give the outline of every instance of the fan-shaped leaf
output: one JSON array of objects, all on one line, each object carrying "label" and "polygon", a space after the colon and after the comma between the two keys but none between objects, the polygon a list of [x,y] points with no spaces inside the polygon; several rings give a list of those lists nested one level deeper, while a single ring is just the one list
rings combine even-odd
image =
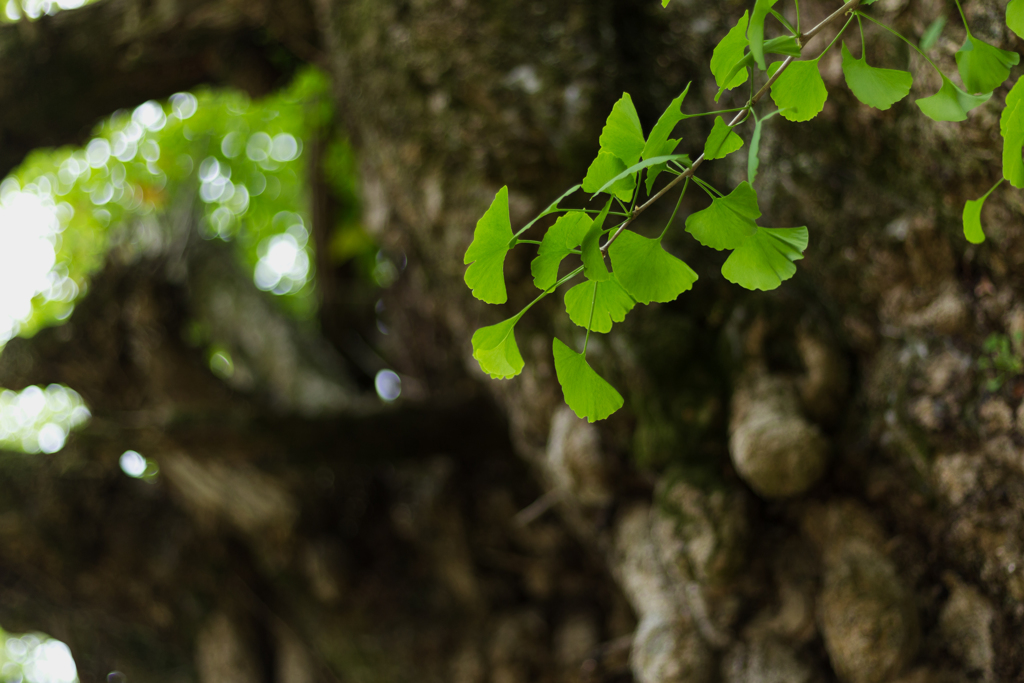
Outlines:
[{"label": "fan-shaped leaf", "polygon": [[612,111],[608,117],[599,139],[601,149],[610,152],[616,156],[627,166],[635,164],[640,158],[645,145],[645,141],[638,115],[630,97],[628,93],[623,93],[622,97],[613,107]]},{"label": "fan-shaped leaf", "polygon": [[[566,292],[564,299],[566,310],[572,322],[585,329],[590,323],[590,331],[608,334],[612,328],[613,322],[622,322],[629,311],[635,306],[635,302],[624,289],[613,274],[611,278],[600,283],[590,280],[578,284]],[[591,309],[594,314],[591,321]]]},{"label": "fan-shaped leaf", "polygon": [[745,69],[733,72],[731,68],[742,59],[748,43],[746,36],[749,12],[745,11],[737,23],[722,39],[715,48],[712,55],[710,66],[720,93],[725,90],[735,88],[747,81],[748,75]]},{"label": "fan-shaped leaf", "polygon": [[937,93],[929,97],[916,100],[916,103],[925,115],[937,121],[949,121],[956,122],[965,120],[970,110],[986,102],[991,96],[991,92],[978,96],[968,94],[953,84],[950,79],[943,75],[943,85]]},{"label": "fan-shaped leaf", "polygon": [[690,215],[686,220],[685,226],[687,231],[703,245],[717,250],[736,249],[750,236],[754,234],[758,228],[754,221],[761,216],[757,201],[756,193],[748,182],[743,182],[727,196],[714,199],[710,207]]},{"label": "fan-shaped leaf", "polygon": [[998,183],[981,197],[974,200],[968,200],[965,204],[962,215],[964,235],[968,242],[975,244],[983,243],[986,237],[981,222],[981,212],[985,201],[998,185]]},{"label": "fan-shaped leaf", "polygon": [[464,263],[469,265],[464,277],[466,283],[471,289],[474,296],[487,303],[500,304],[508,301],[503,272],[504,259],[510,248],[510,243],[513,238],[509,213],[508,194],[507,187],[503,187],[497,194],[489,208],[476,224],[473,240],[465,253]]},{"label": "fan-shaped leaf", "polygon": [[662,114],[652,130],[642,150],[642,158],[649,159],[671,153],[676,148],[673,144],[671,151],[665,152],[666,144],[673,130],[680,120],[686,119],[686,115],[681,112],[681,107],[690,87],[689,82],[683,92],[673,100]]},{"label": "fan-shaped leaf", "polygon": [[842,67],[846,82],[856,97],[863,103],[881,110],[886,110],[909,93],[913,79],[910,73],[903,71],[873,67],[867,64],[864,54],[860,59],[854,59],[844,43],[842,47]]},{"label": "fan-shaped leaf", "polygon": [[473,335],[471,342],[473,347],[473,356],[478,362],[482,370],[495,379],[509,379],[519,374],[525,366],[514,337],[514,327],[523,314],[521,313],[511,318],[491,326],[478,329]]},{"label": "fan-shaped leaf", "polygon": [[723,265],[722,274],[729,281],[751,290],[771,290],[777,288],[781,282],[795,275],[796,269],[793,261],[801,259],[808,242],[808,233],[806,227],[794,228],[768,228],[758,227],[757,231],[746,239],[736,248]]},{"label": "fan-shaped leaf", "polygon": [[732,128],[727,124],[723,117],[719,116],[715,121],[713,128],[706,141],[704,151],[704,160],[711,160],[724,158],[729,154],[740,149],[744,144],[742,138],[734,132]]},{"label": "fan-shaped leaf", "polygon": [[624,402],[622,396],[606,381],[595,372],[587,363],[583,355],[574,352],[556,337],[553,342],[553,351],[556,374],[567,404],[577,416],[592,422],[606,418],[623,406]]},{"label": "fan-shaped leaf", "polygon": [[591,225],[592,221],[584,211],[570,211],[558,219],[547,231],[538,250],[538,254],[531,263],[531,271],[535,286],[542,290],[546,290],[554,286],[557,281],[558,269],[563,259],[579,246]]},{"label": "fan-shaped leaf", "polygon": [[626,229],[610,246],[609,253],[615,273],[624,289],[639,303],[664,302],[672,301],[682,293],[690,289],[697,278],[697,274],[685,263],[663,249],[659,239],[646,238]]},{"label": "fan-shaped leaf", "polygon": [[999,49],[980,40],[968,33],[965,43],[955,55],[959,72],[968,93],[990,93],[1009,77],[1010,67],[1019,64],[1020,56],[1016,53]]},{"label": "fan-shaped leaf", "polygon": [[607,281],[611,276],[604,261],[604,255],[600,249],[599,242],[600,238],[603,233],[603,224],[611,205],[613,199],[609,198],[603,209],[588,230],[582,241],[582,259],[584,266],[584,274],[587,279],[597,281]]},{"label": "fan-shaped leaf", "polygon": [[[781,111],[781,116],[789,120],[798,122],[810,120],[822,111],[828,94],[818,68],[817,60],[793,61],[771,87],[771,97]],[[778,69],[777,63],[772,65],[771,73]]]}]

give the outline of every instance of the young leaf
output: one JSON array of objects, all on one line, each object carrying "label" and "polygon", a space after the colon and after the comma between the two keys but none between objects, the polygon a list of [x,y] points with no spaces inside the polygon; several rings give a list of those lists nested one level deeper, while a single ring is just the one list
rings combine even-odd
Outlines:
[{"label": "young leaf", "polygon": [[980,198],[973,200],[968,200],[965,205],[962,216],[964,233],[967,241],[976,244],[983,243],[986,237],[981,224],[981,213],[983,205],[990,194],[1002,183],[1002,179]]},{"label": "young leaf", "polygon": [[[611,278],[602,282],[588,280],[578,284],[566,292],[564,299],[566,310],[573,323],[584,328],[591,324],[590,330],[594,332],[607,333],[611,331],[613,322],[623,322],[627,313],[634,307],[635,303],[613,274]],[[591,312],[593,308],[593,315],[591,323]]]},{"label": "young leaf", "polygon": [[471,289],[474,296],[487,303],[498,304],[507,302],[507,295],[503,274],[504,259],[510,248],[510,243],[513,238],[510,220],[507,185],[498,192],[489,208],[477,223],[474,233],[474,238],[465,254],[464,263],[469,265],[464,277],[466,283]]},{"label": "young leaf", "polygon": [[[619,158],[609,151],[602,149],[588,170],[587,174],[582,183],[583,191],[590,193],[598,193],[611,180],[619,176],[626,168],[625,163]],[[632,197],[636,182],[634,177],[628,174],[604,190],[629,203]]]},{"label": "young leaf", "polygon": [[[822,111],[827,97],[827,90],[819,71],[817,60],[793,61],[771,87],[771,97],[781,111],[781,115],[788,120],[797,122],[808,121]],[[771,73],[778,68],[773,63]]]},{"label": "young leaf", "polygon": [[929,51],[937,42],[947,21],[945,16],[941,15],[931,22],[922,35],[919,45],[922,51]]},{"label": "young leaf", "polygon": [[1019,37],[1024,39],[1024,0],[1011,0],[1007,6],[1006,11],[1006,25]]},{"label": "young leaf", "polygon": [[736,248],[723,265],[722,274],[729,281],[751,290],[771,290],[776,288],[785,280],[793,276],[797,270],[792,261],[801,259],[808,242],[808,232],[806,227],[794,228],[768,228],[758,227],[757,231],[746,239]]},{"label": "young leaf", "polygon": [[953,84],[947,77],[942,75],[943,85],[937,93],[929,97],[916,100],[916,103],[924,114],[936,121],[949,121],[956,122],[965,120],[970,110],[986,102],[992,96],[991,92],[977,96],[968,94]]},{"label": "young leaf", "polygon": [[719,88],[719,93],[725,90],[735,88],[747,81],[748,75],[745,69],[733,73],[731,68],[743,58],[747,42],[746,36],[749,11],[744,11],[743,15],[734,27],[723,38],[714,49],[710,63],[710,67]]},{"label": "young leaf", "polygon": [[[624,179],[630,178],[645,168],[653,168],[659,166],[665,166],[668,161],[676,161],[688,159],[688,155],[670,155],[658,156],[641,161],[620,172],[618,175],[610,179],[593,194],[596,194],[608,191]],[[679,141],[670,141],[677,145]],[[631,181],[635,183],[635,177]]]},{"label": "young leaf", "polygon": [[624,402],[622,396],[606,381],[597,374],[587,363],[584,356],[573,351],[556,337],[553,342],[553,352],[556,375],[563,392],[566,403],[579,418],[585,418],[590,422],[605,419],[623,406]]},{"label": "young leaf", "polygon": [[689,82],[683,92],[673,100],[662,114],[652,130],[642,150],[642,158],[648,159],[673,153],[675,145],[666,151],[667,143],[672,132],[678,122],[686,118],[686,115],[681,112],[681,107],[690,87]]},{"label": "young leaf", "polygon": [[609,253],[615,273],[624,289],[639,303],[664,302],[672,301],[682,293],[690,289],[698,276],[688,265],[663,249],[659,239],[649,239],[626,229],[610,246]]},{"label": "young leaf", "polygon": [[842,46],[842,68],[846,82],[856,97],[863,103],[881,110],[886,110],[909,93],[913,79],[911,74],[903,71],[873,67],[867,64],[863,49],[861,59],[855,59],[844,44]]},{"label": "young leaf", "polygon": [[688,215],[685,224],[686,230],[703,245],[718,250],[738,248],[746,239],[757,231],[758,227],[754,221],[762,215],[758,207],[756,193],[748,182],[743,182],[728,195],[713,200],[711,206],[701,211]]},{"label": "young leaf", "polygon": [[1017,53],[1002,50],[977,39],[968,32],[965,43],[955,55],[959,72],[968,93],[990,93],[1010,76],[1010,67],[1018,64],[1021,58]]},{"label": "young leaf", "polygon": [[770,10],[778,0],[756,0],[748,30],[748,34],[750,50],[761,71],[766,69],[764,57],[764,22]]},{"label": "young leaf", "polygon": [[705,143],[704,154],[705,161],[724,158],[729,154],[740,149],[744,145],[743,141],[726,122],[720,115],[715,121],[713,128]]},{"label": "young leaf", "polygon": [[763,119],[757,119],[751,139],[750,147],[748,151],[748,182],[752,185],[756,177],[759,166],[759,148],[763,125]]},{"label": "young leaf", "polygon": [[511,318],[491,326],[480,328],[474,333],[471,341],[473,348],[473,356],[478,362],[482,370],[495,379],[509,379],[519,374],[525,366],[514,337],[514,327],[523,314],[521,313]]},{"label": "young leaf", "polygon": [[603,224],[611,205],[612,199],[610,197],[601,212],[589,228],[582,241],[582,259],[584,266],[584,274],[587,279],[601,282],[608,280],[611,276],[604,261],[604,256],[600,249],[599,242],[600,238],[603,233]]},{"label": "young leaf", "polygon": [[627,166],[635,164],[640,158],[645,146],[645,141],[638,115],[628,93],[623,93],[622,97],[613,107],[612,111],[608,117],[599,139],[601,149],[610,152],[616,156]]},{"label": "young leaf", "polygon": [[1002,164],[1003,170],[1003,177],[1018,189],[1024,189],[1024,157],[1022,157],[1022,148],[1024,148],[1024,94],[1024,79],[1018,79],[1006,97],[1005,107],[1000,118],[1000,131],[1003,138]]},{"label": "young leaf", "polygon": [[592,221],[584,211],[571,211],[560,217],[547,231],[538,250],[538,254],[531,263],[531,271],[535,286],[545,291],[555,285],[560,264],[564,258],[580,245]]},{"label": "young leaf", "polygon": [[[659,174],[667,170],[668,165],[666,160],[666,162],[654,164],[648,168],[645,182],[647,194],[651,195],[654,183]],[[656,158],[660,156],[672,156],[676,148],[681,141],[677,139],[668,139],[662,147],[662,154],[656,154],[651,158]],[[689,155],[681,155],[683,161],[688,165],[692,165]]]}]

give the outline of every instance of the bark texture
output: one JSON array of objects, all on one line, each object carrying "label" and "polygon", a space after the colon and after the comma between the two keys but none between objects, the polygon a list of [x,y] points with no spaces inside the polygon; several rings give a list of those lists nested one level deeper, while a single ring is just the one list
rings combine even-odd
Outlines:
[{"label": "bark texture", "polygon": [[[1024,379],[1009,374],[994,392],[978,362],[988,335],[1024,336],[1020,275],[1024,246],[1019,197],[999,190],[985,206],[990,241],[968,248],[959,233],[962,202],[984,192],[998,173],[998,108],[980,108],[966,124],[935,124],[907,101],[884,113],[864,108],[844,89],[837,52],[821,60],[830,98],[821,116],[798,127],[775,118],[764,134],[759,189],[765,226],[809,225],[812,243],[795,279],[772,294],[751,294],[723,282],[719,255],[696,248],[680,229],[670,233],[671,249],[699,271],[697,287],[676,302],[631,313],[619,332],[591,344],[592,359],[626,397],[626,409],[598,427],[580,421],[563,407],[550,358],[550,338],[578,336],[551,296],[516,331],[528,368],[513,382],[484,382],[469,354],[472,329],[506,316],[473,300],[462,282],[462,257],[475,223],[499,187],[509,185],[513,223],[521,224],[584,174],[609,107],[625,88],[633,95],[646,129],[689,80],[694,107],[710,110],[715,87],[706,67],[714,44],[746,5],[644,1],[315,0],[313,9],[346,127],[361,152],[367,224],[381,243],[410,264],[386,298],[397,369],[416,380],[425,403],[386,412],[368,405],[337,353],[255,303],[233,322],[210,301],[227,292],[236,311],[253,296],[192,247],[184,277],[160,262],[112,263],[68,325],[10,345],[0,361],[0,385],[64,381],[85,395],[98,419],[54,459],[6,458],[0,551],[0,624],[42,628],[72,644],[85,682],[117,669],[151,680],[252,681],[346,680],[746,682],[1024,681]],[[252,363],[253,384],[229,389],[209,374],[179,331],[195,315],[222,324],[216,335]],[[940,86],[924,62],[897,43],[875,36],[867,46],[871,63],[909,67],[919,98]],[[929,0],[883,0],[872,7],[907,35],[919,35],[944,6]],[[1017,46],[993,0],[964,3],[974,34],[1007,50]],[[141,442],[165,472],[158,487],[118,477],[115,456]],[[515,254],[506,266],[511,311],[531,299],[528,256]],[[270,356],[290,359],[282,372],[237,328],[252,316],[280,345]],[[709,166],[707,178],[723,187],[745,178],[745,162],[733,160]],[[936,50],[948,73],[963,30],[952,27]],[[684,123],[684,142],[703,141],[708,119]],[[555,514],[515,513],[543,494]],[[808,26],[836,7],[804,3]],[[670,208],[643,221],[658,231]]]}]

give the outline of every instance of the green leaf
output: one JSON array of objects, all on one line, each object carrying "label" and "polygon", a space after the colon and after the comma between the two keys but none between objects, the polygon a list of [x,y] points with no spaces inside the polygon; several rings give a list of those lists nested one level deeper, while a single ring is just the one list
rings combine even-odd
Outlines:
[{"label": "green leaf", "polygon": [[645,141],[637,112],[628,93],[623,93],[622,97],[613,107],[612,111],[608,117],[599,139],[601,149],[612,153],[628,166],[635,164],[640,158],[645,146]]},{"label": "green leaf", "polygon": [[[623,179],[634,176],[640,171],[646,168],[653,168],[659,166],[666,166],[668,161],[674,161],[689,160],[688,156],[684,154],[680,155],[673,155],[669,154],[648,159],[639,162],[622,171],[616,176],[609,180],[593,194],[596,194],[607,191]],[[678,145],[678,140],[673,142]]]},{"label": "green leaf", "polygon": [[1018,64],[1021,58],[1017,53],[1002,50],[977,39],[968,32],[965,43],[955,55],[959,72],[968,93],[990,93],[1009,77],[1010,67]]},{"label": "green leaf", "polygon": [[559,210],[559,205],[561,201],[582,187],[579,183],[565,192],[519,231],[520,235],[531,227],[542,218]]},{"label": "green leaf", "polygon": [[[764,54],[782,54],[787,56],[800,57],[802,49],[794,36],[781,36],[764,42],[763,47]],[[753,54],[747,53],[726,73],[724,80],[728,81],[742,71],[755,65]],[[720,88],[714,99],[718,101],[725,88]]]},{"label": "green leaf", "polygon": [[746,33],[747,29],[749,12],[745,11],[737,23],[722,39],[715,48],[712,55],[710,66],[720,93],[725,90],[735,88],[747,81],[748,75],[745,69],[741,71],[732,71],[732,67],[742,60],[747,44]]},{"label": "green leaf", "polygon": [[746,239],[736,248],[723,265],[722,274],[729,281],[751,290],[771,290],[777,288],[781,282],[795,275],[796,269],[793,261],[801,259],[808,242],[808,232],[806,227],[794,228],[768,228],[758,227],[757,231]]},{"label": "green leaf", "polygon": [[955,122],[965,120],[970,110],[986,102],[991,96],[991,92],[977,96],[968,94],[953,84],[951,80],[943,75],[943,85],[937,93],[929,97],[916,100],[916,103],[925,115],[937,121],[950,121]]},{"label": "green leaf", "polygon": [[642,150],[642,158],[648,159],[669,154],[675,149],[674,144],[670,150],[665,151],[669,137],[679,121],[688,118],[681,111],[681,107],[690,87],[689,82],[683,92],[673,100],[662,114],[652,130]]},{"label": "green leaf", "polygon": [[713,200],[711,206],[701,211],[688,215],[684,228],[703,245],[718,250],[738,248],[746,239],[757,231],[758,227],[754,221],[761,216],[757,201],[756,193],[748,182],[743,182],[728,195]]},{"label": "green leaf", "polygon": [[496,324],[478,329],[472,336],[473,356],[478,362],[482,370],[494,379],[509,379],[519,374],[525,366],[514,337],[514,326],[522,316],[522,312],[511,318]]},{"label": "green leaf", "polygon": [[591,225],[582,241],[582,259],[584,266],[584,275],[588,280],[601,281],[607,281],[611,276],[604,261],[604,256],[600,249],[599,240],[604,231],[602,226],[610,208],[613,198],[609,198],[601,212]]},{"label": "green leaf", "polygon": [[1001,184],[1002,179],[980,198],[973,200],[967,200],[962,214],[964,234],[967,241],[976,244],[983,243],[986,237],[981,223],[981,212],[984,203],[991,193]]},{"label": "green leaf", "polygon": [[1011,0],[1007,6],[1006,11],[1006,25],[1019,37],[1024,39],[1024,0]]},{"label": "green leaf", "polygon": [[477,223],[474,233],[474,238],[467,250],[463,262],[469,265],[464,278],[475,297],[487,303],[500,304],[507,301],[503,272],[504,259],[510,248],[510,243],[513,238],[509,212],[507,185],[498,192],[489,208]]},{"label": "green leaf", "polygon": [[577,416],[592,422],[606,418],[622,407],[624,403],[622,396],[590,367],[583,354],[577,354],[556,337],[553,342],[553,351],[556,374],[567,404]]},{"label": "green leaf", "polygon": [[547,231],[538,250],[538,254],[531,263],[531,271],[535,286],[542,290],[550,289],[557,281],[558,270],[562,260],[580,245],[593,221],[582,211],[570,211],[558,219]]},{"label": "green leaf", "polygon": [[909,93],[913,79],[911,74],[903,71],[873,67],[867,64],[863,51],[861,59],[855,59],[843,43],[842,48],[842,67],[846,82],[856,97],[863,103],[881,110],[886,110]]},{"label": "green leaf", "polygon": [[941,15],[931,22],[924,32],[920,41],[920,47],[922,51],[928,51],[936,44],[944,28],[947,21],[945,16]]},{"label": "green leaf", "polygon": [[[566,292],[564,299],[566,310],[572,322],[586,329],[589,323],[593,332],[606,333],[610,332],[614,323],[623,322],[627,313],[635,306],[635,302],[622,287],[617,278],[613,275],[610,279],[600,282],[589,280],[576,285]],[[591,319],[592,308],[594,313]]]},{"label": "green leaf", "polygon": [[[645,184],[648,195],[651,195],[656,178],[669,167],[667,162],[655,164],[649,167],[647,171]],[[676,139],[668,139],[662,147],[662,154],[656,154],[651,158],[656,158],[660,156],[671,156],[681,141]],[[687,154],[681,155],[683,162],[689,166],[692,162]]]},{"label": "green leaf", "polygon": [[666,8],[671,1],[672,0],[662,0],[662,4],[663,8]]},{"label": "green leaf", "polygon": [[[781,115],[788,120],[797,122],[808,121],[822,111],[828,93],[818,68],[817,60],[793,61],[771,87],[771,97],[781,111]],[[778,68],[773,64],[771,74]]]},{"label": "green leaf", "polygon": [[[625,163],[619,158],[609,151],[602,149],[588,169],[587,174],[582,183],[583,191],[590,193],[596,193],[602,190],[610,180],[620,176],[626,169]],[[605,190],[614,195],[624,202],[630,202],[636,183],[634,176],[627,174],[613,185]]]},{"label": "green leaf", "polygon": [[1005,106],[1000,119],[1000,132],[1003,139],[1002,162],[1003,177],[1018,189],[1024,189],[1024,157],[1022,157],[1022,148],[1024,148],[1024,79],[1018,79],[1006,97]]},{"label": "green leaf", "polygon": [[724,158],[729,154],[740,149],[744,143],[741,137],[735,133],[731,127],[727,124],[723,117],[719,116],[715,121],[713,128],[705,143],[704,154],[705,161]]},{"label": "green leaf", "polygon": [[697,274],[685,263],[663,249],[659,239],[646,238],[627,229],[610,245],[609,252],[614,271],[623,287],[638,303],[665,302],[674,300],[682,293],[690,289],[697,278]]},{"label": "green leaf", "polygon": [[765,19],[772,7],[779,0],[756,0],[748,31],[750,50],[757,64],[762,71],[766,69],[764,57],[764,25]]},{"label": "green leaf", "polygon": [[763,119],[757,119],[751,139],[750,147],[748,151],[748,182],[752,185],[756,177],[759,166],[759,148],[763,125]]}]

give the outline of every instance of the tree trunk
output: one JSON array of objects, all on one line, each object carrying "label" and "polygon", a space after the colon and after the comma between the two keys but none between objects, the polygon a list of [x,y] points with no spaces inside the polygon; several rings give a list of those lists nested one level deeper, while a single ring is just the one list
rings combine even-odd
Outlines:
[{"label": "tree trunk", "polygon": [[[809,225],[812,242],[795,278],[768,295],[739,290],[720,277],[721,255],[700,249],[676,225],[667,243],[700,274],[695,288],[673,303],[636,310],[609,337],[590,341],[591,359],[626,398],[626,408],[599,426],[580,421],[563,404],[550,357],[551,337],[576,338],[553,296],[534,308],[516,330],[527,369],[514,381],[487,381],[470,356],[469,336],[532,300],[528,257],[514,252],[505,271],[511,303],[498,311],[471,298],[461,260],[476,221],[501,185],[509,185],[513,224],[521,225],[584,175],[605,117],[623,89],[632,93],[645,129],[691,80],[687,111],[716,109],[707,60],[746,4],[617,0],[529,3],[500,0],[315,0],[312,8],[345,126],[361,154],[366,224],[378,241],[409,265],[385,297],[395,369],[418,382],[420,399],[382,410],[363,396],[334,349],[281,318],[201,244],[188,246],[185,273],[162,260],[109,265],[67,325],[9,344],[0,363],[0,386],[65,382],[85,395],[96,416],[90,427],[53,458],[6,457],[0,551],[0,621],[6,629],[40,628],[71,644],[84,682],[121,670],[132,680],[275,681],[341,680],[739,682],[1024,680],[1024,420],[1018,415],[1024,380],[1011,370],[980,368],[989,335],[1006,335],[1021,355],[1024,313],[1016,269],[1024,260],[1018,196],[999,189],[986,204],[987,243],[970,247],[961,239],[960,210],[998,178],[998,107],[992,102],[961,124],[933,123],[907,100],[886,112],[865,108],[845,89],[837,49],[820,62],[831,95],[823,113],[807,124],[766,123],[758,184],[764,226]],[[181,341],[187,320],[206,320],[254,369],[250,387],[227,387],[206,370],[199,351]],[[921,58],[869,31],[869,60],[914,71],[914,97],[928,96],[940,85]],[[908,36],[918,36],[942,9],[941,2],[884,0],[871,7]],[[995,1],[978,0],[963,7],[976,35],[1004,48],[1014,44]],[[124,480],[115,461],[126,448],[137,448],[160,463],[159,484]],[[745,179],[744,161],[732,157],[701,172],[721,189]],[[949,74],[963,29],[950,27],[935,52]],[[711,119],[681,125],[688,152],[698,151]],[[667,205],[645,213],[639,231],[656,235],[672,211]],[[811,26],[839,4],[802,7]],[[680,214],[704,207],[688,195]],[[245,328],[267,331],[255,343]]]}]

